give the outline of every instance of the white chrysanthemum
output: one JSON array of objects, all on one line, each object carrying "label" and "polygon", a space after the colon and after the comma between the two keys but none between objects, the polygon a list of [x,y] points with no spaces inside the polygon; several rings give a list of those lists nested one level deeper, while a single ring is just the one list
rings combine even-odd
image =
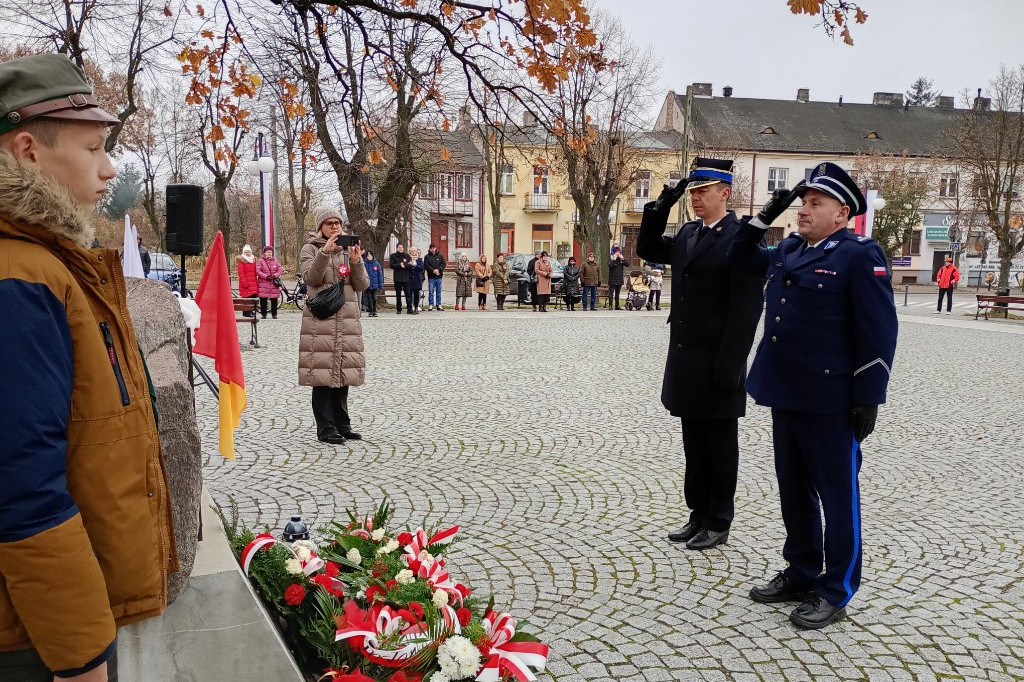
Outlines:
[{"label": "white chrysanthemum", "polygon": [[310,550],[315,550],[315,545],[311,541],[307,540],[297,540],[292,544],[296,547],[304,547]]},{"label": "white chrysanthemum", "polygon": [[285,570],[290,574],[297,575],[303,572],[302,568],[301,563],[298,559],[292,558],[285,561]]},{"label": "white chrysanthemum", "polygon": [[435,590],[432,596],[432,600],[435,606],[440,609],[447,605],[449,601],[448,594],[443,590]]},{"label": "white chrysanthemum", "polygon": [[468,639],[459,635],[455,635],[446,639],[438,649],[437,659],[443,673],[453,680],[461,679],[475,675],[481,665],[481,654],[475,645]]},{"label": "white chrysanthemum", "polygon": [[425,550],[421,550],[417,558],[420,562],[429,567],[434,561],[434,557],[430,553]]},{"label": "white chrysanthemum", "polygon": [[312,554],[311,550],[308,547],[300,546],[295,549],[296,554],[300,561],[306,562],[311,558]]},{"label": "white chrysanthemum", "polygon": [[355,594],[356,598],[360,599],[364,599],[366,595],[365,590],[360,590]]},{"label": "white chrysanthemum", "polygon": [[346,557],[349,561],[355,564],[360,564],[362,561],[362,556],[357,548],[352,548],[347,552]]},{"label": "white chrysanthemum", "polygon": [[398,584],[403,585],[407,585],[412,583],[416,580],[412,571],[408,569],[402,569],[396,574],[395,579]]},{"label": "white chrysanthemum", "polygon": [[391,539],[383,545],[377,548],[377,556],[381,556],[389,554],[398,549],[399,545],[397,541],[393,539]]},{"label": "white chrysanthemum", "polygon": [[376,529],[371,534],[371,539],[375,542],[379,542],[384,537],[385,531],[384,529]]},{"label": "white chrysanthemum", "polygon": [[451,682],[451,678],[442,670],[440,671],[435,671],[431,678],[431,682]]}]

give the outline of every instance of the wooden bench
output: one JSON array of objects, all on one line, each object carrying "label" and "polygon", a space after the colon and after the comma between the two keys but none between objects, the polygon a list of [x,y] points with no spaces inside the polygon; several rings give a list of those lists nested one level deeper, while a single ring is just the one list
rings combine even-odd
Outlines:
[{"label": "wooden bench", "polygon": [[251,313],[251,317],[240,315],[236,317],[236,323],[249,323],[251,326],[251,332],[249,345],[259,349],[257,326],[258,322],[259,298],[233,298],[233,308],[236,313]]},{"label": "wooden bench", "polygon": [[990,310],[1001,310],[1008,319],[1009,310],[1024,312],[1024,296],[1005,296],[977,294],[977,309],[975,319],[977,320],[979,314],[984,313],[986,321],[990,318],[988,316]]}]

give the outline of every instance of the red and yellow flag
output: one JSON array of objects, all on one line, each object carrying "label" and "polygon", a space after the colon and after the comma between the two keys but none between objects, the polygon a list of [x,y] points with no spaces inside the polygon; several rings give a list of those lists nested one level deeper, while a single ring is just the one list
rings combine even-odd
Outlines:
[{"label": "red and yellow flag", "polygon": [[229,273],[222,233],[218,232],[213,243],[200,281],[195,300],[202,313],[200,325],[196,330],[193,352],[213,358],[215,362],[215,369],[219,376],[219,450],[225,458],[235,459],[233,430],[240,424],[240,416],[246,405],[245,383]]}]

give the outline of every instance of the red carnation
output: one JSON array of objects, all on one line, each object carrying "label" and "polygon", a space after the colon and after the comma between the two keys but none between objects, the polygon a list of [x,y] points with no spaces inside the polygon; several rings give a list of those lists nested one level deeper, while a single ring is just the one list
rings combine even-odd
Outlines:
[{"label": "red carnation", "polygon": [[455,586],[457,590],[461,595],[464,600],[467,597],[471,594],[471,590],[466,586],[462,584],[456,584]]},{"label": "red carnation", "polygon": [[406,545],[411,543],[413,538],[412,534],[408,532],[403,532],[397,535],[397,540],[400,545]]},{"label": "red carnation", "polygon": [[397,615],[411,625],[416,623],[417,619],[414,614],[407,609],[397,609]]},{"label": "red carnation", "polygon": [[420,603],[412,600],[409,604],[409,610],[413,612],[417,617],[419,619],[423,619],[424,615],[424,611],[423,607]]},{"label": "red carnation", "polygon": [[371,573],[373,577],[377,578],[381,578],[387,570],[387,564],[378,561],[373,564],[371,568]]},{"label": "red carnation", "polygon": [[472,613],[469,608],[464,607],[460,607],[456,612],[457,618],[460,624],[460,626],[464,627],[468,625],[472,618]]},{"label": "red carnation", "polygon": [[389,590],[394,588],[398,586],[397,580],[393,579],[389,580],[385,582],[385,587]]},{"label": "red carnation", "polygon": [[383,594],[384,590],[377,585],[370,585],[366,590],[366,600],[372,604],[375,596],[379,594]]},{"label": "red carnation", "polygon": [[306,595],[306,589],[301,585],[296,583],[289,586],[285,591],[284,595],[286,603],[292,606],[296,606],[302,603]]},{"label": "red carnation", "polygon": [[324,575],[331,577],[335,577],[339,575],[340,571],[338,564],[328,561],[326,564],[324,571]]}]

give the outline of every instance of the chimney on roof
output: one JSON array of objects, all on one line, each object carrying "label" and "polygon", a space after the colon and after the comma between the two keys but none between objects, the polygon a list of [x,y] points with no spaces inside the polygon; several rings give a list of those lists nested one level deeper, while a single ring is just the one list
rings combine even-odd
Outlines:
[{"label": "chimney on roof", "polygon": [[797,101],[806,103],[809,102],[809,88],[801,88],[797,90],[797,95],[796,97]]},{"label": "chimney on roof", "polygon": [[469,104],[462,106],[459,111],[458,129],[468,130],[472,126],[472,122],[469,111]]},{"label": "chimney on roof", "polygon": [[897,93],[875,92],[873,98],[873,104],[879,106],[903,106],[903,93]]},{"label": "chimney on roof", "polygon": [[675,125],[676,94],[674,90],[669,90],[665,102],[665,113],[666,117],[664,129],[669,130],[674,129]]},{"label": "chimney on roof", "polygon": [[537,118],[533,113],[528,111],[524,111],[522,117],[523,123],[523,127],[529,127],[533,126],[537,124]]},{"label": "chimney on roof", "polygon": [[712,87],[712,83],[698,83],[696,82],[692,84],[692,94],[695,96],[702,96],[709,97],[713,96]]},{"label": "chimney on roof", "polygon": [[979,111],[988,111],[991,106],[991,98],[981,96],[982,89],[978,88],[976,97],[973,102],[973,109]]},{"label": "chimney on roof", "polygon": [[838,103],[839,107],[842,107],[843,105],[843,97],[841,94],[839,97]]},{"label": "chimney on roof", "polygon": [[950,109],[954,109],[955,107],[954,97],[950,96],[937,96],[935,107],[938,108]]},{"label": "chimney on roof", "polygon": [[723,96],[727,98],[732,96],[733,92],[733,88],[730,86],[724,86],[723,91]]}]

